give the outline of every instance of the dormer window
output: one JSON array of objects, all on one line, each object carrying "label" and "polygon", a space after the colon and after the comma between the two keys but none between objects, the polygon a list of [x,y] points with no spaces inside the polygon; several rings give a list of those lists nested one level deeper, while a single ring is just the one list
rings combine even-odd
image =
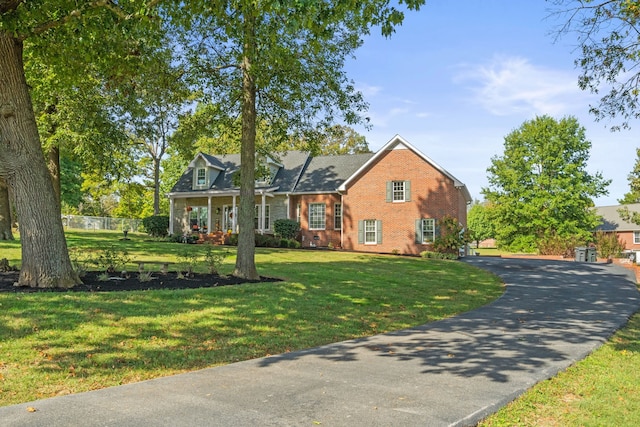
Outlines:
[{"label": "dormer window", "polygon": [[206,186],[206,169],[204,168],[198,168],[196,171],[196,184],[199,188],[200,187]]}]

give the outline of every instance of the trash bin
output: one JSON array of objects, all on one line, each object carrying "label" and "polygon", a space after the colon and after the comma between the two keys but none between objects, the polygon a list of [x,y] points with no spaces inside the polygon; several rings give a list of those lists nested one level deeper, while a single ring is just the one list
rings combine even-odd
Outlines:
[{"label": "trash bin", "polygon": [[590,247],[586,249],[586,261],[592,263],[598,262],[597,261],[597,251],[595,247]]},{"label": "trash bin", "polygon": [[578,262],[586,262],[587,247],[576,247],[575,250],[575,261]]}]

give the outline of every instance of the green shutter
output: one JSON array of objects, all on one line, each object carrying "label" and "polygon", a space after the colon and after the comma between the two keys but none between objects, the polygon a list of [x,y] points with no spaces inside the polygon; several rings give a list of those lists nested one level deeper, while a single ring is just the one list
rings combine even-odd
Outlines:
[{"label": "green shutter", "polygon": [[415,222],[415,242],[418,244],[422,244],[422,220],[420,219],[416,219]]},{"label": "green shutter", "polygon": [[393,182],[391,181],[387,181],[386,184],[386,202],[392,202],[393,198]]},{"label": "green shutter", "polygon": [[358,223],[358,243],[360,244],[364,244],[364,222],[363,220],[359,220]]},{"label": "green shutter", "polygon": [[404,185],[405,195],[404,194],[405,201],[410,201],[411,199],[411,188],[410,181],[404,181]]},{"label": "green shutter", "polygon": [[376,223],[376,230],[377,244],[381,244],[382,242],[382,222],[381,220],[377,220]]}]

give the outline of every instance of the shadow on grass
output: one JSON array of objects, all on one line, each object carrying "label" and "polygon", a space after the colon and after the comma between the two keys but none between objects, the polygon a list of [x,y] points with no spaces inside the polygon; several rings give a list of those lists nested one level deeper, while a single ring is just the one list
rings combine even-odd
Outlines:
[{"label": "shadow on grass", "polygon": [[[0,295],[0,337],[7,366],[19,366],[26,378],[36,378],[36,389],[7,372],[3,385],[7,396],[23,394],[29,398],[46,396],[39,388],[55,386],[57,380],[73,393],[86,389],[88,379],[102,387],[269,355],[288,352],[409,327],[460,313],[488,303],[501,295],[502,287],[496,278],[462,263],[429,261],[411,258],[305,251],[260,250],[257,256],[261,274],[284,278],[286,282],[174,291],[152,291],[101,293],[48,293]],[[73,376],[66,375],[72,368]]]}]

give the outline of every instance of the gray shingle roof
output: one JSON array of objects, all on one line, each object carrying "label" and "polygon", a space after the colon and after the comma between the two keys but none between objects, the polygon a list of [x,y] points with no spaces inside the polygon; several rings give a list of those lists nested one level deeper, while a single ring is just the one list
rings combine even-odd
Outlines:
[{"label": "gray shingle roof", "polygon": [[596,213],[602,217],[602,223],[595,230],[610,231],[636,231],[640,230],[640,225],[625,221],[621,218],[618,210],[627,206],[630,212],[640,212],[640,203],[638,204],[620,205],[596,207],[595,209]]},{"label": "gray shingle roof", "polygon": [[323,156],[313,157],[310,161],[295,189],[296,192],[335,192],[341,184],[361,167],[368,160],[375,154],[373,153],[364,153],[366,154],[345,155]]}]

